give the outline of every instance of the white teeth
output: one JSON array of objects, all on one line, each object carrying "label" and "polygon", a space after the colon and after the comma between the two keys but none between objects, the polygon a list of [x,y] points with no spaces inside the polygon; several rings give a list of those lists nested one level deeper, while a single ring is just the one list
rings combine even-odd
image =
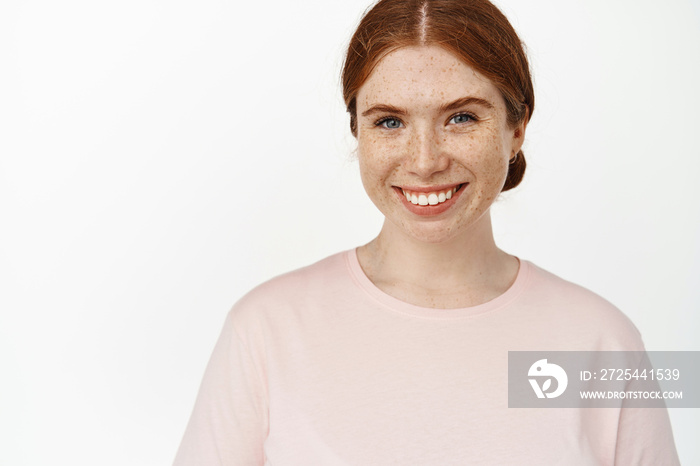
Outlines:
[{"label": "white teeth", "polygon": [[411,193],[402,189],[402,191],[408,201],[415,205],[427,206],[428,205],[437,205],[451,199],[458,189],[459,185],[446,191],[427,193]]}]

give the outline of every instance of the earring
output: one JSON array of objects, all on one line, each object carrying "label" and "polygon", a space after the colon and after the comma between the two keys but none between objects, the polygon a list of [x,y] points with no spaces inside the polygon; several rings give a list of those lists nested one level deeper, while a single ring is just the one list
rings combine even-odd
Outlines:
[{"label": "earring", "polygon": [[515,153],[515,155],[510,159],[509,164],[514,164],[518,157],[519,153]]}]

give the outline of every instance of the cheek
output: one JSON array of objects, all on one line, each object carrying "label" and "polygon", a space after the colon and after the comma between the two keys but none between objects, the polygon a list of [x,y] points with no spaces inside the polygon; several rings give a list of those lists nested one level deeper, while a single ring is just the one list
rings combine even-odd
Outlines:
[{"label": "cheek", "polygon": [[499,146],[489,153],[485,153],[481,163],[485,175],[494,178],[498,178],[505,177],[508,167],[508,157],[504,155]]},{"label": "cheek", "polygon": [[494,187],[492,188],[499,192],[507,176],[508,168],[508,159],[499,152],[494,152],[484,162],[482,165],[482,176],[487,184]]},{"label": "cheek", "polygon": [[507,164],[508,157],[504,155],[504,151],[502,143],[498,135],[486,134],[476,136],[472,135],[464,136],[460,136],[452,138],[448,137],[443,140],[446,152],[463,158],[478,171],[497,171]]},{"label": "cheek", "polygon": [[498,134],[487,133],[467,140],[462,139],[459,143],[449,149],[455,153],[461,153],[465,159],[465,163],[469,170],[475,175],[478,182],[483,186],[485,191],[489,191],[500,192],[500,188],[505,181],[507,175],[509,158],[505,151],[501,139]]},{"label": "cheek", "polygon": [[363,180],[385,176],[391,169],[394,163],[392,155],[397,153],[398,149],[393,145],[382,139],[376,137],[358,137],[358,156],[361,173]]}]

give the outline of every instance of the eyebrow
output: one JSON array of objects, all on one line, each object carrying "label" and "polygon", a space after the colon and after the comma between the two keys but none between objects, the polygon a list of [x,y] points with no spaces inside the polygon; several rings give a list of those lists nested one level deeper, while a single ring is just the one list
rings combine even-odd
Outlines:
[{"label": "eyebrow", "polygon": [[471,96],[463,97],[445,105],[443,105],[439,108],[439,112],[442,113],[460,108],[469,105],[479,105],[488,109],[494,109],[494,105],[490,102],[484,99]]},{"label": "eyebrow", "polygon": [[400,116],[404,116],[408,113],[404,109],[384,104],[377,104],[364,111],[361,116],[367,116],[376,113],[386,113],[395,114]]},{"label": "eyebrow", "polygon": [[[479,105],[488,109],[493,109],[494,105],[487,100],[480,98],[471,96],[467,96],[446,104],[440,106],[438,110],[439,113],[443,113],[454,110],[469,105]],[[376,113],[388,113],[400,116],[404,116],[408,113],[405,109],[385,104],[377,104],[362,112],[362,116],[367,116]]]}]

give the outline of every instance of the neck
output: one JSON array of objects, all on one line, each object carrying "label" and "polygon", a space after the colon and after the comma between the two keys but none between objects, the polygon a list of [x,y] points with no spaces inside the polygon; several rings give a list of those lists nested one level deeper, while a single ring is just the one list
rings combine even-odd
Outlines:
[{"label": "neck", "polygon": [[[479,304],[495,297],[505,291],[517,275],[518,261],[495,245],[489,211],[471,229],[447,240],[436,243],[422,241],[406,234],[403,230],[386,220],[380,233],[374,240],[358,249],[358,259],[368,277],[383,291],[415,304],[436,303],[433,307],[450,307]],[[444,298],[440,306],[440,297]]]}]

